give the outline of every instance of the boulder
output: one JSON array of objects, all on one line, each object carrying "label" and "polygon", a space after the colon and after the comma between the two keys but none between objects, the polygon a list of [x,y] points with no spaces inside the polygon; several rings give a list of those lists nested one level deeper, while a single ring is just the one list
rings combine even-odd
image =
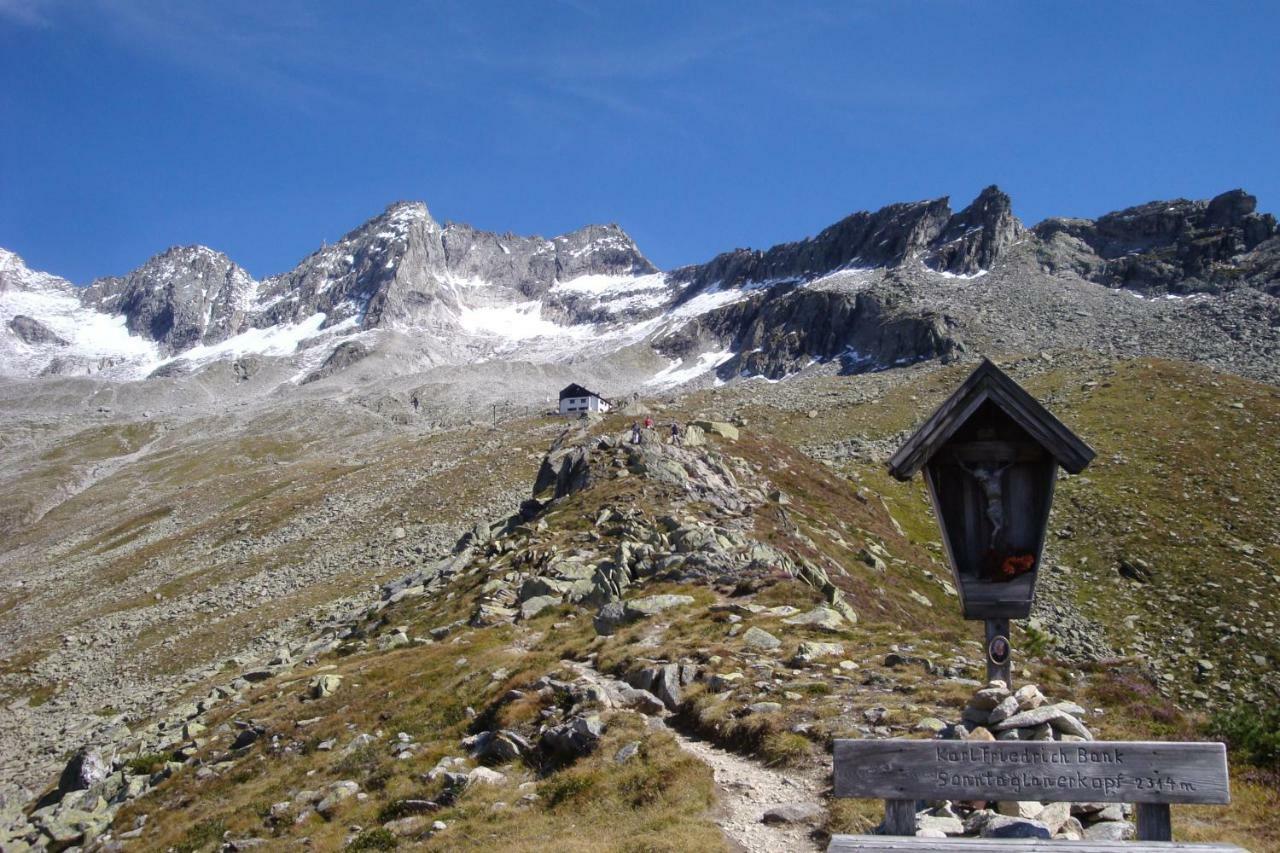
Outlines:
[{"label": "boulder", "polygon": [[359,791],[359,786],[355,781],[344,780],[332,783],[323,789],[323,797],[316,806],[316,811],[327,818],[336,811],[339,804],[352,797]]},{"label": "boulder", "polygon": [[86,746],[77,751],[65,766],[58,780],[57,790],[61,796],[73,791],[84,790],[102,781],[110,774],[111,768],[110,762],[97,749]]},{"label": "boulder", "polygon": [[780,648],[781,642],[777,637],[762,629],[754,626],[748,629],[743,635],[743,641],[749,647],[761,651],[772,651]]},{"label": "boulder", "polygon": [[612,634],[622,626],[631,622],[651,616],[670,608],[692,604],[694,600],[692,596],[667,594],[643,597],[622,602],[610,602],[601,607],[593,621],[597,633],[604,635]]},{"label": "boulder", "polygon": [[1018,714],[1019,708],[1017,699],[1013,696],[1006,696],[995,708],[991,709],[988,715],[987,723],[991,725],[996,725]]},{"label": "boulder", "polygon": [[341,676],[333,674],[321,674],[312,679],[309,686],[309,691],[312,698],[317,699],[325,698],[334,694],[340,685],[341,681]]},{"label": "boulder", "polygon": [[1083,711],[1079,707],[1071,703],[1059,703],[1051,705],[1046,705],[1033,709],[1016,713],[992,725],[997,731],[1001,731],[1020,728],[1031,728],[1046,723],[1053,725],[1054,721],[1064,717],[1072,717],[1072,711]]},{"label": "boulder", "polygon": [[686,429],[681,443],[686,447],[698,447],[707,445],[706,434],[703,429],[695,425],[690,425]]},{"label": "boulder", "polygon": [[964,831],[964,826],[961,820],[955,816],[940,816],[920,813],[917,817],[917,836],[923,831],[929,831],[936,834],[923,837],[944,837],[952,835],[962,835]]},{"label": "boulder", "polygon": [[739,432],[737,428],[731,424],[723,422],[702,420],[693,422],[693,426],[698,428],[708,433],[715,434],[727,439],[736,441],[739,437]]},{"label": "boulder", "polygon": [[467,781],[467,785],[479,784],[488,785],[492,785],[499,784],[505,781],[505,775],[499,772],[483,766],[479,766],[469,771],[466,776]]},{"label": "boulder", "polygon": [[526,599],[520,606],[520,616],[522,620],[528,620],[533,618],[546,609],[560,604],[561,600],[559,596],[549,595],[540,595]]},{"label": "boulder", "polygon": [[658,714],[667,709],[667,705],[660,699],[648,690],[625,686],[617,691],[617,704],[623,707],[628,708],[643,714]]},{"label": "boulder", "polygon": [[1048,839],[1052,836],[1046,825],[1036,820],[1002,815],[994,815],[987,820],[980,833],[982,838],[1023,838]]},{"label": "boulder", "polygon": [[805,641],[800,644],[791,663],[799,665],[807,665],[819,659],[836,656],[843,656],[844,652],[843,646],[838,643],[832,643]]},{"label": "boulder", "polygon": [[1019,689],[1014,693],[1014,697],[1017,702],[1018,710],[1023,711],[1038,708],[1046,704],[1047,700],[1036,685],[1028,684]]},{"label": "boulder", "polygon": [[811,627],[823,631],[834,632],[842,630],[846,626],[844,617],[837,611],[827,607],[819,606],[807,612],[783,620],[784,624]]},{"label": "boulder", "polygon": [[560,725],[549,728],[542,735],[542,745],[551,753],[563,759],[572,760],[590,753],[596,748],[604,730],[603,724],[597,715],[575,717]]},{"label": "boulder", "polygon": [[1102,821],[1089,826],[1083,830],[1084,839],[1088,841],[1125,841],[1134,839],[1136,834],[1134,825],[1128,821],[1118,820],[1116,821]]},{"label": "boulder", "polygon": [[821,819],[824,813],[822,808],[814,803],[803,802],[799,803],[792,803],[775,806],[766,810],[760,819],[763,823],[772,825],[815,822]]},{"label": "boulder", "polygon": [[1056,835],[1063,829],[1071,818],[1070,809],[1071,804],[1067,802],[1054,802],[1047,805],[1035,816],[1037,820],[1046,825],[1052,835]]},{"label": "boulder", "polygon": [[1045,808],[1039,801],[1007,801],[998,803],[996,810],[1000,815],[1032,819],[1037,819]]}]

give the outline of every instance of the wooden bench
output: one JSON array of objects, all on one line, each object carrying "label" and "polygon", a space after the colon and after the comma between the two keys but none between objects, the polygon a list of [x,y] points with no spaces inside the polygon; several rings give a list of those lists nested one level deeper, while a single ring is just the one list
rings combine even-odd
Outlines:
[{"label": "wooden bench", "polygon": [[[827,853],[937,849],[963,851],[1027,850],[1128,853],[1144,850],[1242,851],[1235,845],[1173,843],[1170,803],[1227,804],[1230,800],[1225,746],[1219,743],[907,740],[903,739],[836,740],[834,750],[834,796],[885,799],[884,836],[838,835],[832,838]],[[1123,842],[966,838],[914,838],[916,830],[916,800],[1135,803],[1139,843]]]}]

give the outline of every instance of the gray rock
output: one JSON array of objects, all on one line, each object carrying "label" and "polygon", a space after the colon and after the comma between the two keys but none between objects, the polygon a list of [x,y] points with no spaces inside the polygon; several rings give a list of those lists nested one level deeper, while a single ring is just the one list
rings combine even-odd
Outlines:
[{"label": "gray rock", "polygon": [[327,818],[333,814],[341,803],[355,796],[360,790],[358,783],[350,780],[343,780],[326,785],[322,792],[323,797],[316,806],[316,811]]},{"label": "gray rock", "polygon": [[21,339],[26,343],[35,345],[48,344],[62,347],[69,346],[69,342],[56,334],[41,322],[29,316],[18,314],[12,317],[8,324],[9,328]]},{"label": "gray rock", "polygon": [[939,816],[922,813],[917,816],[917,835],[924,829],[938,834],[924,837],[944,837],[954,835],[961,835],[965,832],[963,823],[957,816]]},{"label": "gray rock", "polygon": [[700,421],[695,421],[693,425],[706,433],[715,434],[727,439],[736,441],[739,437],[739,432],[737,428],[731,424],[723,422],[715,421],[702,420]]},{"label": "gray rock", "polygon": [[1084,839],[1090,841],[1124,841],[1134,839],[1136,834],[1134,825],[1128,821],[1120,820],[1111,820],[1094,823],[1083,830]]},{"label": "gray rock", "polygon": [[830,608],[820,606],[809,611],[783,620],[784,624],[799,626],[805,626],[831,632],[836,632],[844,629],[846,625],[844,617],[838,612]]},{"label": "gray rock", "polygon": [[1048,839],[1052,837],[1046,825],[1036,820],[1000,815],[994,815],[987,820],[981,831],[981,837],[988,838],[1031,838]]},{"label": "gray rock", "polygon": [[563,759],[575,759],[594,751],[604,731],[603,723],[597,715],[576,717],[560,725],[549,728],[543,734],[541,740],[544,747],[553,754]]},{"label": "gray rock", "polygon": [[309,687],[310,696],[314,699],[318,699],[325,698],[334,694],[340,686],[342,678],[338,675],[332,674],[322,674],[314,677],[311,681]]},{"label": "gray rock", "polygon": [[800,644],[795,655],[792,660],[793,664],[807,665],[817,660],[830,657],[844,656],[844,647],[838,643],[829,643],[805,641]]},{"label": "gray rock", "polygon": [[653,615],[670,608],[692,604],[695,600],[689,595],[656,595],[620,602],[611,602],[601,607],[593,621],[597,633],[604,635],[612,634],[624,625]]},{"label": "gray rock", "polygon": [[1019,705],[1015,696],[1007,696],[994,708],[989,712],[987,723],[991,725],[995,725],[1004,721],[1019,713]]},{"label": "gray rock", "polygon": [[542,595],[529,598],[522,602],[520,606],[520,615],[521,619],[526,621],[535,617],[545,609],[559,605],[561,602],[560,596],[546,595]]},{"label": "gray rock", "polygon": [[[369,349],[360,341],[344,341],[338,345],[318,368],[303,379],[300,384],[304,385],[312,383],[336,374],[367,357],[370,353]],[[403,528],[397,528],[402,534],[399,538],[403,538]]]},{"label": "gray rock", "polygon": [[762,651],[770,651],[778,649],[781,645],[781,641],[777,637],[758,627],[752,626],[742,635],[743,641],[748,647]]},{"label": "gray rock", "polygon": [[620,748],[617,752],[614,757],[615,762],[620,764],[627,763],[639,753],[641,745],[641,741],[631,741]]},{"label": "gray rock", "polygon": [[467,785],[477,784],[490,785],[502,784],[506,779],[506,776],[502,773],[483,766],[472,768],[466,775]]},{"label": "gray rock", "polygon": [[766,810],[761,817],[762,822],[770,825],[804,823],[816,822],[822,819],[824,812],[822,808],[815,803],[802,802],[785,804],[772,807]]}]

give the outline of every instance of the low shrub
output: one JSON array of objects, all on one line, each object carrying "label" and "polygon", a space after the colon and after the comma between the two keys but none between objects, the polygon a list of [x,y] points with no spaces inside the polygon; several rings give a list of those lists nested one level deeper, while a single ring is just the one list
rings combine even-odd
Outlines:
[{"label": "low shrub", "polygon": [[1215,714],[1211,719],[1208,727],[1210,735],[1223,739],[1232,751],[1248,762],[1266,770],[1280,771],[1280,706],[1265,709],[1243,705]]}]

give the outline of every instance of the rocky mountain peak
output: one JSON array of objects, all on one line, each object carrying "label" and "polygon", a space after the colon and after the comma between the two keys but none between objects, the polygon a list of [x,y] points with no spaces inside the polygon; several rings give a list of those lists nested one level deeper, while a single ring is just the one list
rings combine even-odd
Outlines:
[{"label": "rocky mountain peak", "polygon": [[108,313],[125,315],[128,332],[158,343],[165,354],[178,353],[200,344],[221,341],[240,331],[256,287],[254,278],[225,254],[201,245],[171,247],[124,276],[96,279],[82,294],[82,303]]},{"label": "rocky mountain peak", "polygon": [[942,232],[934,241],[934,248],[928,259],[929,266],[940,271],[961,275],[972,275],[991,268],[999,256],[1025,233],[1025,229],[1012,212],[1011,198],[994,184],[984,189],[970,205],[950,218]]},{"label": "rocky mountain peak", "polygon": [[1145,292],[1168,293],[1215,292],[1243,285],[1274,291],[1276,274],[1280,269],[1280,247],[1267,243],[1279,233],[1274,215],[1256,213],[1256,198],[1239,188],[1206,200],[1154,201],[1109,213],[1096,219],[1049,219],[1034,227],[1033,233],[1046,244],[1041,253],[1043,265],[1052,270],[1066,268],[1098,283]]},{"label": "rocky mountain peak", "polygon": [[0,293],[5,293],[8,289],[30,291],[46,291],[68,293],[75,291],[73,285],[60,277],[51,274],[30,269],[22,257],[11,251],[0,248]]}]

